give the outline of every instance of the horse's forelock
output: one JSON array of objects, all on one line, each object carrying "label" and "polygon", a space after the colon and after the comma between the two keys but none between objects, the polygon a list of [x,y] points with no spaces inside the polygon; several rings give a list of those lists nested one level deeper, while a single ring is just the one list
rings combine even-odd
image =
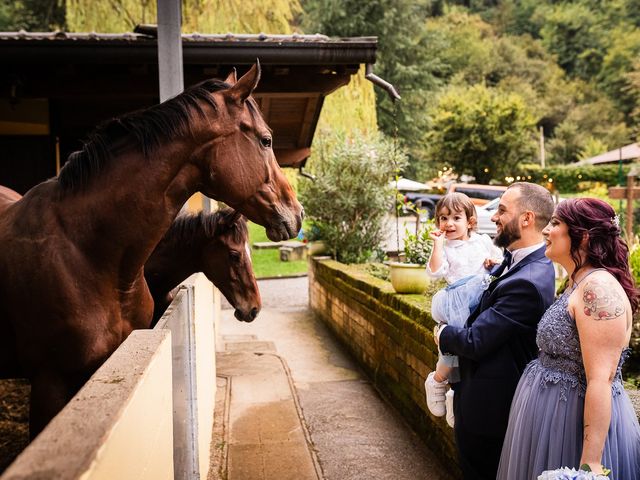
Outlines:
[{"label": "horse's forelock", "polygon": [[201,216],[202,224],[206,235],[210,238],[229,232],[233,232],[235,241],[240,242],[245,241],[248,235],[248,231],[246,221],[242,215],[230,208],[224,208],[208,215],[202,214]]}]

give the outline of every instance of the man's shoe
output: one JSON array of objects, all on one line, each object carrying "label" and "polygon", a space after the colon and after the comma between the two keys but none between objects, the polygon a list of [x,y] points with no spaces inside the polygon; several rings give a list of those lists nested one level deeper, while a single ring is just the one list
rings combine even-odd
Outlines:
[{"label": "man's shoe", "polygon": [[445,403],[446,409],[446,420],[448,425],[452,428],[454,428],[454,406],[453,408],[454,391],[450,388],[446,393],[445,397],[446,397]]},{"label": "man's shoe", "polygon": [[445,402],[445,396],[447,381],[437,382],[434,378],[435,372],[431,372],[427,377],[425,384],[427,406],[432,415],[437,417],[441,417],[445,415],[446,411]]}]

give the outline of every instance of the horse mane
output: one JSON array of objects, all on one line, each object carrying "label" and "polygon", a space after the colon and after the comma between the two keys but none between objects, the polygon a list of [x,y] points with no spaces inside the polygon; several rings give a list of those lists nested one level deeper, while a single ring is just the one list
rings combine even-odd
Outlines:
[{"label": "horse mane", "polygon": [[64,192],[77,191],[82,189],[107,166],[118,153],[131,148],[139,150],[145,158],[149,158],[151,153],[161,145],[191,133],[191,123],[195,115],[205,118],[205,112],[201,104],[203,101],[217,111],[216,105],[210,94],[230,87],[227,83],[216,79],[209,79],[191,87],[175,97],[157,105],[123,115],[100,124],[88,137],[84,143],[82,150],[71,153],[59,174],[58,180]]},{"label": "horse mane", "polygon": [[243,217],[234,210],[230,208],[224,208],[220,210],[212,213],[206,213],[202,211],[195,214],[191,213],[183,214],[177,217],[161,242],[167,245],[180,244],[187,247],[194,246],[195,242],[198,238],[202,238],[201,232],[204,232],[204,238],[210,239],[229,232],[233,232],[234,240],[239,243],[246,240],[248,236],[248,230],[246,222]]}]

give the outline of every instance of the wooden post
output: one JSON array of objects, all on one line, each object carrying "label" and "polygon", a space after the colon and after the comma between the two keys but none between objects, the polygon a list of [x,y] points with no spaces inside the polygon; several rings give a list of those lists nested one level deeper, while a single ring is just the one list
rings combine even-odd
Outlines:
[{"label": "wooden post", "polygon": [[633,200],[640,198],[640,187],[635,187],[635,179],[640,173],[636,167],[632,167],[627,175],[627,182],[626,187],[619,186],[609,188],[609,197],[612,199],[627,199],[625,230],[628,242],[631,243],[633,240]]},{"label": "wooden post", "polygon": [[627,192],[626,220],[625,224],[627,241],[631,244],[633,231],[632,227],[633,219],[633,206],[635,178],[635,172],[630,171],[627,177],[627,186],[626,188]]}]

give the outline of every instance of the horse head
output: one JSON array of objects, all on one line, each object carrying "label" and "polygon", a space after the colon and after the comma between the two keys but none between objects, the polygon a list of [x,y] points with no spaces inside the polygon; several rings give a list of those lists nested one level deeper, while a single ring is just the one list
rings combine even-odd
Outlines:
[{"label": "horse head", "polygon": [[[246,216],[250,220],[265,227],[267,235],[273,242],[295,237],[301,228],[303,209],[276,161],[272,146],[272,132],[264,120],[257,104],[251,96],[260,79],[260,66],[257,62],[245,75],[235,82],[235,72],[226,79],[227,88],[212,93],[218,115],[210,120],[212,135],[200,152],[207,175],[202,176],[207,180],[200,190],[210,197],[224,202]],[[224,177],[224,182],[215,181]]]},{"label": "horse head", "polygon": [[248,232],[246,220],[240,214],[229,209],[225,209],[219,212],[215,235],[209,236],[209,241],[202,250],[200,260],[201,270],[211,282],[217,286],[225,297],[235,309],[235,317],[241,321],[250,322],[255,319],[261,308],[261,297],[253,271],[248,240]]}]

